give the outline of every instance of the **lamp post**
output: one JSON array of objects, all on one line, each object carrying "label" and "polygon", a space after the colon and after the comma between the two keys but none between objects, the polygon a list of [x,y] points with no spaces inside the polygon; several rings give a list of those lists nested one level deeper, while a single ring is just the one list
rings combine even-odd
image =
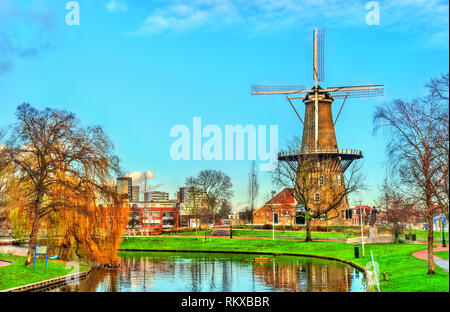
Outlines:
[{"label": "lamp post", "polygon": [[362,205],[360,203],[360,216],[361,232],[361,240],[362,248],[363,258],[365,257],[364,250],[364,244],[363,227],[363,221],[362,214],[363,210],[362,209]]},{"label": "lamp post", "polygon": [[444,214],[441,214],[440,217],[441,224],[442,240],[442,247],[446,247],[445,237],[445,233],[444,229],[445,225],[445,220],[446,222]]},{"label": "lamp post", "polygon": [[272,197],[272,217],[273,221],[272,219],[273,229],[273,241],[275,236],[274,233],[274,224],[275,224],[274,220],[275,222],[274,217],[274,197],[276,193],[277,192],[273,190],[271,191]]},{"label": "lamp post", "polygon": [[230,239],[232,239],[232,214],[229,215],[230,223]]}]

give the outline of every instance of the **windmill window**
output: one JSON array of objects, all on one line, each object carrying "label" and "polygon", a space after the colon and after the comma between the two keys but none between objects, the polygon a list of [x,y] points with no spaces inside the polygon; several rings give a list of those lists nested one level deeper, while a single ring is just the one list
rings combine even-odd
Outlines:
[{"label": "windmill window", "polygon": [[337,177],[337,182],[340,187],[341,184],[341,177],[339,174]]},{"label": "windmill window", "polygon": [[331,139],[331,134],[327,134],[329,135],[327,136],[330,141]]},{"label": "windmill window", "polygon": [[325,180],[324,175],[320,175],[319,180],[319,185],[321,186],[325,185]]},{"label": "windmill window", "polygon": [[320,193],[315,193],[314,197],[314,201],[317,203],[321,202],[320,201]]}]

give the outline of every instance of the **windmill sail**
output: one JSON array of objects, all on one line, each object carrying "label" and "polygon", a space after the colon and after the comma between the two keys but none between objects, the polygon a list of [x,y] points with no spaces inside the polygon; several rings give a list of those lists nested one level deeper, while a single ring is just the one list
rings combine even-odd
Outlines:
[{"label": "windmill sail", "polygon": [[322,29],[314,29],[313,32],[313,79],[319,81],[325,81],[324,66],[324,49],[325,31]]},{"label": "windmill sail", "polygon": [[384,85],[367,85],[363,86],[354,86],[334,87],[330,87],[320,91],[329,93],[333,97],[343,97],[354,98],[367,97],[384,96]]},{"label": "windmill sail", "polygon": [[281,94],[288,94],[305,93],[309,92],[309,90],[305,90],[305,87],[301,85],[293,86],[284,86],[262,85],[252,85],[251,88],[251,94],[254,95],[260,95]]}]

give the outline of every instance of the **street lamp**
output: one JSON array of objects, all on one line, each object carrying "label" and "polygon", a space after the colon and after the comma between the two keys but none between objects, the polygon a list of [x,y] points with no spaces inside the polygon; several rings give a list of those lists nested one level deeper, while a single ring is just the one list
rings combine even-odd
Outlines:
[{"label": "street lamp", "polygon": [[274,197],[276,193],[277,192],[273,190],[271,191],[272,197],[272,218],[273,220],[272,219],[273,223],[272,221],[273,227],[273,241],[274,239],[274,226],[275,222],[274,221],[275,221],[274,216],[275,212],[274,214]]},{"label": "street lamp", "polygon": [[442,247],[446,247],[445,237],[445,233],[444,228],[445,230],[445,224],[446,222],[444,214],[441,214],[440,217],[441,224],[442,240]]}]

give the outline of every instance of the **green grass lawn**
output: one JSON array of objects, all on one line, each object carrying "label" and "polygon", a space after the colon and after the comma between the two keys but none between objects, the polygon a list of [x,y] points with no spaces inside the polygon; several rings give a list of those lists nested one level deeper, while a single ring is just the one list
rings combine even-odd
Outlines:
[{"label": "green grass lawn", "polygon": [[[339,232],[335,231],[325,232],[312,232],[312,238],[321,239],[321,238],[340,239],[345,239],[355,237],[359,237],[359,233],[355,233],[354,231],[349,230],[347,231]],[[237,229],[233,229],[233,236],[246,237],[272,237],[272,230],[265,230]],[[306,231],[289,231],[275,230],[275,236],[281,238],[283,237],[288,238],[299,238],[304,239],[306,235]],[[412,233],[416,234],[416,240],[427,240],[428,231],[424,230],[413,229]],[[196,231],[189,231],[185,232],[175,233],[171,235],[184,236],[196,236]],[[442,239],[442,234],[438,231],[434,231],[434,239]],[[198,236],[205,236],[205,230],[199,230],[197,233]],[[211,235],[210,234],[212,230],[208,228],[207,235]],[[445,232],[446,240],[448,240],[448,233]],[[404,233],[410,233],[407,229]],[[163,236],[171,236],[166,234]],[[330,229],[334,229],[331,226]]]},{"label": "green grass lawn", "polygon": [[[272,235],[272,230],[257,230],[237,229],[233,229],[233,236],[246,237],[256,237],[265,238],[263,237],[271,238],[273,234]],[[349,232],[312,232],[312,238],[320,239],[321,238],[326,238],[345,239],[359,236]],[[284,238],[298,238],[303,239],[307,236],[305,231],[287,231],[275,230],[275,237]],[[173,234],[171,235],[184,236],[195,236],[196,232],[194,231],[189,231],[187,232],[181,232],[177,234]],[[196,233],[200,237],[204,237],[205,233],[205,230],[200,230]],[[206,230],[209,236],[212,230]],[[166,234],[163,236],[172,236],[167,234]]]},{"label": "green grass lawn", "polygon": [[[328,238],[345,239],[358,236],[350,232],[312,232],[311,235],[313,239]],[[233,236],[246,237],[272,237],[272,230],[233,230]],[[275,237],[286,238],[299,238],[303,239],[307,236],[305,231],[283,231],[275,230]]]},{"label": "green grass lawn", "polygon": [[438,252],[434,252],[434,255],[441,258],[448,260],[449,260],[449,251],[436,251]]},{"label": "green grass lawn", "polygon": [[[413,229],[411,233],[416,234],[416,239],[419,240],[427,240],[428,236],[428,232],[427,230]],[[442,233],[439,231],[434,231],[433,234],[434,239],[441,239],[442,237]],[[444,234],[447,241],[448,239],[448,232]],[[408,232],[409,234],[409,230],[405,230],[406,235]]]},{"label": "green grass lawn", "polygon": [[123,239],[120,250],[179,250],[202,251],[220,251],[286,253],[332,257],[352,262],[363,267],[369,263],[371,249],[375,259],[379,264],[381,272],[386,272],[389,281],[380,280],[381,291],[392,292],[434,292],[438,291],[449,292],[449,274],[437,266],[435,275],[427,275],[427,265],[426,261],[412,257],[411,253],[427,248],[423,245],[411,244],[389,244],[365,245],[365,258],[354,259],[354,245],[350,245],[343,242],[316,242],[290,241],[254,240],[215,238],[209,238],[206,243],[202,239],[177,237],[131,237]]},{"label": "green grass lawn", "polygon": [[[35,270],[33,273],[33,266],[25,266],[26,257],[6,254],[0,254],[0,260],[10,261],[13,264],[0,267],[0,291],[18,286],[24,285],[41,281],[66,275],[70,273],[76,273],[72,272],[73,268],[66,268],[66,263],[58,260],[48,260],[47,269],[47,274],[44,273],[45,267],[45,260],[37,260]],[[86,271],[89,267],[83,263],[80,267],[80,271]]]}]

